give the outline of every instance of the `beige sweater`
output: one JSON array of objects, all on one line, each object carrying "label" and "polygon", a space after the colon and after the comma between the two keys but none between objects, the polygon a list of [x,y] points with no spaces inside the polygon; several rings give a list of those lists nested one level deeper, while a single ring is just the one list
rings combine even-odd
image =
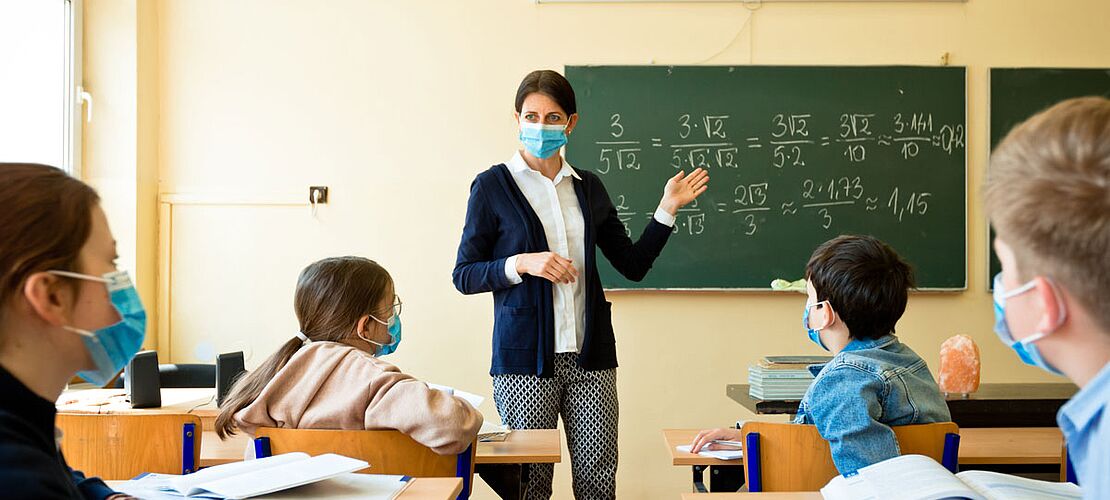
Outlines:
[{"label": "beige sweater", "polygon": [[235,414],[233,419],[240,429],[252,435],[257,427],[360,430],[397,429],[440,454],[460,453],[473,442],[483,421],[482,415],[466,402],[400,372],[398,368],[352,346],[333,342],[313,342],[298,350],[270,382],[255,401]]}]

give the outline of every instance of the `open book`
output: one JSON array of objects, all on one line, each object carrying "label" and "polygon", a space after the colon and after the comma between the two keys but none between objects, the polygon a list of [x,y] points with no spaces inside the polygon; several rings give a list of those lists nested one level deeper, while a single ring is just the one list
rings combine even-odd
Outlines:
[{"label": "open book", "polygon": [[988,471],[969,471],[953,474],[931,458],[919,455],[904,455],[865,467],[853,474],[833,478],[820,492],[825,500],[925,500],[957,498],[976,500],[1025,500],[1082,499],[1081,489],[1075,484],[1040,481]]},{"label": "open book", "polygon": [[369,467],[368,462],[334,454],[325,454],[314,457],[299,452],[283,454],[265,458],[232,463],[206,468],[187,475],[149,474],[128,483],[145,488],[165,492],[168,496],[177,495],[190,497],[240,499],[253,497],[317,482]]}]

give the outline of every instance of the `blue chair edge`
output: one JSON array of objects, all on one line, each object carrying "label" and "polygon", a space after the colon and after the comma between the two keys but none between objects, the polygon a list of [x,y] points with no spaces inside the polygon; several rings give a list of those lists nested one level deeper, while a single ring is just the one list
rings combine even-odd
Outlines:
[{"label": "blue chair edge", "polygon": [[195,423],[184,423],[182,433],[182,474],[189,474],[196,471],[195,455],[196,445]]},{"label": "blue chair edge", "polygon": [[747,481],[749,492],[762,492],[761,462],[760,451],[760,435],[756,432],[751,432],[745,436],[745,461],[747,465],[748,475]]}]

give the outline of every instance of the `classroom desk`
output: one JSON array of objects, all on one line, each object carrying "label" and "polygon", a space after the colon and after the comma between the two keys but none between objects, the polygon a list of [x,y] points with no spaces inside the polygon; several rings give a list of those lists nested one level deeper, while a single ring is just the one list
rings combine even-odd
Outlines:
[{"label": "classroom desk", "polygon": [[[1061,406],[1077,392],[1077,387],[1070,383],[991,383],[981,385],[979,390],[965,398],[958,395],[951,395],[946,398],[953,420],[961,429],[983,427],[1057,427],[1056,414]],[[748,384],[730,384],[726,386],[726,395],[755,414],[792,414],[797,412],[798,401],[787,401],[757,400],[750,397]]]},{"label": "classroom desk", "polygon": [[957,461],[961,465],[1041,464],[1060,466],[1064,441],[1061,430],[1056,427],[1030,427],[1008,428],[993,427],[995,428],[960,428],[961,442]]},{"label": "classroom desk", "polygon": [[478,442],[475,461],[476,465],[493,464],[557,463],[561,462],[561,443],[558,429],[537,429],[533,430],[516,430],[511,432],[503,442]]},{"label": "classroom desk", "polygon": [[[119,389],[88,389],[63,392],[57,403],[58,411],[68,413],[115,414],[132,413],[191,413],[201,418],[203,431],[200,466],[204,467],[242,460],[250,438],[240,433],[226,441],[221,441],[214,432],[214,422],[219,411],[214,402],[214,388],[186,389],[163,388],[162,393],[162,408],[132,409],[126,398],[126,391]],[[528,471],[524,464],[555,463],[561,462],[561,443],[558,429],[515,430],[503,442],[480,442],[476,453],[475,470],[504,500],[522,498],[527,480]]]},{"label": "classroom desk", "polygon": [[[557,428],[540,430],[514,430],[503,442],[480,442],[476,451],[475,465],[500,464],[555,463],[561,462],[561,444]],[[201,466],[205,467],[243,460],[244,452],[251,441],[250,436],[240,432],[222,442],[215,432],[205,430],[201,442]]]},{"label": "classroom desk", "polygon": [[[743,466],[743,459],[731,460],[727,461],[678,451],[677,446],[691,444],[700,429],[663,429],[664,440],[674,466],[691,466],[694,491],[701,493],[714,492],[735,491],[744,485]],[[705,486],[704,473],[706,469],[710,470],[711,481],[709,487]]]},{"label": "classroom desk", "polygon": [[161,392],[162,406],[157,408],[135,409],[131,407],[124,389],[88,389],[63,392],[55,404],[59,413],[101,414],[156,413],[189,413],[197,416],[201,419],[203,431],[215,430],[214,423],[219,411],[215,403],[215,388],[162,388]]},{"label": "classroom desk", "polygon": [[[957,462],[962,465],[1050,465],[1058,468],[1061,462],[1063,439],[1062,432],[1058,428],[1029,427],[1025,428],[974,428],[960,429],[961,439]],[[704,469],[710,468],[712,481],[710,486],[719,491],[727,489],[734,491],[743,485],[742,468],[743,460],[725,461],[677,451],[675,446],[690,444],[697,433],[698,429],[663,429],[664,439],[672,460],[672,466],[692,466],[694,486],[698,491],[706,491],[703,478]]]},{"label": "classroom desk", "polygon": [[[527,483],[528,473],[525,464],[556,463],[561,462],[561,443],[558,429],[515,430],[502,442],[480,442],[476,451],[475,471],[503,499],[515,499],[524,497],[524,487]],[[200,466],[206,467],[244,460],[244,453],[251,441],[248,435],[239,433],[222,442],[214,431],[205,431],[202,436]]]},{"label": "classroom desk", "polygon": [[202,435],[201,444],[200,467],[209,467],[243,460],[248,446],[251,442],[251,437],[240,432],[230,437],[225,441],[221,440],[215,431],[205,430]]},{"label": "classroom desk", "polygon": [[460,478],[414,478],[411,485],[407,488],[398,496],[398,500],[454,500],[462,491],[464,481]]},{"label": "classroom desk", "polygon": [[[462,490],[462,479],[458,478],[413,478],[409,486],[397,496],[397,500],[454,500]],[[109,487],[117,486],[125,481],[105,481]],[[265,495],[256,498],[266,498]]]},{"label": "classroom desk", "polygon": [[479,442],[475,460],[475,471],[503,500],[517,500],[525,497],[529,473],[528,464],[557,463],[561,461],[561,443],[558,429],[538,429],[534,430],[514,430],[502,442]]}]

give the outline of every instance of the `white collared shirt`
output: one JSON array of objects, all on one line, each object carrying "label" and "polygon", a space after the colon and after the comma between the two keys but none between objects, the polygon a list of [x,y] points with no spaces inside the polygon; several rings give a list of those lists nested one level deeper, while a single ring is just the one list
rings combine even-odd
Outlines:
[{"label": "white collared shirt", "polygon": [[[549,251],[571,260],[580,274],[575,282],[567,284],[553,283],[553,312],[555,331],[555,353],[578,352],[584,336],[585,288],[585,231],[583,215],[571,178],[581,180],[579,176],[564,159],[560,170],[552,181],[530,168],[518,152],[506,164],[516,184],[528,201],[541,223],[546,237]],[[524,281],[516,270],[517,255],[506,259],[505,273],[510,282],[515,285]],[[660,208],[655,212],[654,219],[668,226],[674,226],[674,217]]]}]

